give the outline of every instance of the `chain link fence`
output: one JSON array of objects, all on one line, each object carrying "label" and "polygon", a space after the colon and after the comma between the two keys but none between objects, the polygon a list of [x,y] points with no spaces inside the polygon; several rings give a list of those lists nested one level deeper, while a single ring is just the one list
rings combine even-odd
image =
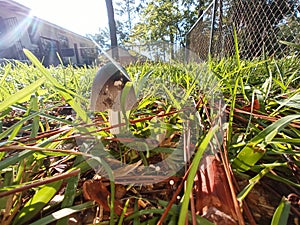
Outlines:
[{"label": "chain link fence", "polygon": [[206,60],[210,52],[212,57],[219,58],[231,56],[235,53],[234,40],[234,28],[236,30],[239,46],[240,56],[245,59],[250,59],[264,55],[278,57],[283,57],[289,55],[294,54],[296,50],[281,42],[285,41],[300,45],[300,0],[214,0],[206,9],[194,25],[187,34],[187,47],[199,55],[202,59]]}]

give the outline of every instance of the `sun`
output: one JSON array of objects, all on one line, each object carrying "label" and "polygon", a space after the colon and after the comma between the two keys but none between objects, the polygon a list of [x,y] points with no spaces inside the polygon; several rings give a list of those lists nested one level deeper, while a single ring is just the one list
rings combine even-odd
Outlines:
[{"label": "sun", "polygon": [[89,0],[84,2],[82,1],[71,1],[53,0],[49,1],[31,0],[16,0],[17,2],[30,8],[31,10],[31,15],[33,15],[46,20],[57,25],[82,35],[90,34],[94,34],[98,32],[99,28],[103,28],[107,26],[107,16],[106,10],[105,1],[97,0]]}]

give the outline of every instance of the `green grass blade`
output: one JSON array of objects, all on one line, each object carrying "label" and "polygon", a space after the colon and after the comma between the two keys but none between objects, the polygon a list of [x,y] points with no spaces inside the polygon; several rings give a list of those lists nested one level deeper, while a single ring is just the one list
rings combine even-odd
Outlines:
[{"label": "green grass blade", "polygon": [[[300,115],[290,115],[285,117],[284,117],[273,123],[259,133],[253,138],[252,138],[246,146],[241,150],[233,161],[233,167],[241,171],[246,171],[256,164],[259,159],[265,154],[265,148],[264,150],[265,145],[269,144],[278,133],[278,132],[286,126],[292,121],[300,118]],[[260,146],[256,146],[261,143],[263,144]]]},{"label": "green grass blade", "polygon": [[[68,102],[73,109],[82,120],[87,123],[91,123],[92,122],[85,111],[65,89],[65,87],[60,84],[50,73],[39,61],[31,52],[25,49],[24,48],[24,53],[29,59],[43,74],[48,81],[52,83],[54,87],[58,90],[59,94],[63,97],[66,102]],[[1,108],[0,110],[1,112]]]},{"label": "green grass blade", "polygon": [[27,150],[28,151],[24,151],[16,153],[14,156],[9,157],[4,160],[0,161],[0,170],[2,170],[14,164],[27,157],[28,157],[33,154],[33,151]]},{"label": "green grass blade", "polygon": [[[140,216],[138,215],[140,211],[139,210],[138,202],[136,198],[136,200],[134,206],[134,214],[130,215],[126,218],[127,221],[128,219],[128,217],[133,221],[133,225],[139,225],[141,224],[140,220]],[[132,218],[129,217],[133,216],[132,217]]]},{"label": "green grass blade", "polygon": [[239,79],[236,79],[236,80],[232,95],[232,100],[230,105],[230,109],[228,121],[228,125],[227,140],[227,146],[230,146],[231,144],[233,129],[234,110],[235,109],[236,101],[237,92],[239,81]]},{"label": "green grass blade", "polygon": [[[80,177],[80,173],[76,176],[74,176],[67,179],[67,186],[64,194],[64,198],[62,204],[62,208],[72,207],[76,194],[77,187]],[[64,217],[55,224],[58,225],[64,225],[68,224],[68,217]]]},{"label": "green grass blade", "polygon": [[27,222],[40,212],[45,205],[50,201],[59,189],[63,181],[64,180],[58,180],[60,181],[53,182],[43,186],[38,190],[35,194],[24,206],[21,210],[16,216],[13,222],[13,225],[21,225]]},{"label": "green grass blade", "polygon": [[27,116],[26,119],[24,117],[23,119],[12,126],[4,132],[0,134],[0,140],[11,132],[10,136],[9,136],[8,140],[12,140],[17,136],[24,124],[20,121],[25,121],[29,120]]},{"label": "green grass blade", "polygon": [[94,203],[90,201],[80,205],[72,206],[74,207],[64,208],[62,209],[53,213],[52,214],[41,219],[33,223],[30,224],[32,225],[46,225],[50,223],[54,222],[58,220],[66,217],[78,212],[81,212],[92,207],[93,207]]},{"label": "green grass blade", "polygon": [[118,225],[122,225],[124,220],[125,214],[127,210],[129,203],[130,199],[126,199],[128,200],[125,202],[125,205],[122,211],[122,213],[118,222]]},{"label": "green grass blade", "polygon": [[199,167],[199,164],[203,154],[210,142],[210,141],[216,132],[218,128],[217,126],[211,129],[207,134],[201,143],[198,149],[192,162],[190,171],[187,179],[187,183],[185,193],[183,199],[181,208],[179,218],[178,224],[185,224],[186,217],[188,214],[188,208],[190,197],[194,182],[194,179],[197,171]]},{"label": "green grass blade", "polygon": [[[31,130],[30,137],[36,137],[38,135],[39,127],[39,116],[35,116],[33,119],[31,127]],[[32,95],[30,101],[30,110],[40,111],[39,110],[38,99],[36,95]]]},{"label": "green grass blade", "polygon": [[276,209],[274,214],[272,218],[271,225],[285,225],[287,224],[290,211],[290,202],[286,199],[283,197],[279,205]]},{"label": "green grass blade", "polygon": [[0,87],[3,87],[6,79],[9,74],[11,70],[11,65],[9,64],[4,67],[5,72],[0,81]]},{"label": "green grass blade", "polygon": [[277,101],[278,104],[279,102],[279,107],[271,114],[273,115],[277,112],[282,108],[285,107],[289,107],[297,109],[300,109],[300,94],[296,93],[296,94],[291,96],[291,97],[286,99],[282,101]]},{"label": "green grass blade", "polygon": [[121,98],[120,97],[121,110],[125,120],[127,127],[129,126],[129,114],[131,109],[129,110],[128,111],[126,115],[126,102],[128,101],[132,101],[132,99],[129,100],[128,97],[132,97],[129,95],[131,94],[130,92],[131,90],[135,91],[131,88],[133,88],[133,83],[131,82],[127,82],[124,87],[122,91]]},{"label": "green grass blade", "polygon": [[[31,156],[34,152],[35,151],[28,150],[24,150],[26,151],[18,152],[15,154],[0,161],[0,170],[2,170],[13,165],[18,162],[27,157]],[[60,136],[62,135],[60,134],[56,134],[58,135],[53,135],[53,136],[37,144],[36,147],[44,147],[48,144],[53,142],[53,140],[54,140]]]},{"label": "green grass blade", "polygon": [[[0,171],[5,174],[4,177],[3,183],[0,185],[0,188],[3,184],[3,186],[8,186],[12,184],[13,182],[13,176],[14,176],[13,172],[14,172],[12,168],[9,168],[5,170]],[[7,196],[0,198],[0,210],[5,212],[6,208],[11,208],[12,206],[7,207],[8,204],[12,204],[12,201],[8,199],[13,197],[12,196],[13,195]]]},{"label": "green grass blade", "polygon": [[[144,88],[147,84],[147,81],[148,83],[150,77],[153,72],[153,70],[150,71],[145,74],[144,74],[139,80],[137,76],[134,83],[134,88],[136,95],[136,96],[140,96],[142,93]],[[137,73],[136,73],[137,75],[139,74]]]},{"label": "green grass blade", "polygon": [[282,182],[283,183],[287,185],[293,186],[299,189],[300,189],[300,184],[293,182],[283,177],[278,176],[270,173],[269,173],[267,174],[266,175],[266,176],[276,181]]},{"label": "green grass blade", "polygon": [[[70,125],[74,125],[74,122],[71,122],[68,120],[55,116],[46,113],[44,112],[50,110],[56,106],[57,105],[53,105],[52,107],[46,108],[42,110],[37,111],[33,110],[31,110],[31,113],[35,115],[33,116],[37,116],[44,117],[51,120],[56,121],[63,124]],[[18,105],[13,105],[15,106],[11,107],[19,110],[22,111],[26,111],[26,108],[22,107]],[[60,102],[59,105],[61,105]]]},{"label": "green grass blade", "polygon": [[263,176],[267,174],[273,167],[268,167],[264,169],[259,172],[256,176],[249,180],[249,184],[238,194],[237,199],[240,202],[246,197],[253,188],[260,180]]},{"label": "green grass blade", "polygon": [[45,78],[41,78],[39,79],[33,83],[29,85],[17,92],[10,96],[0,104],[0,112],[5,110],[9,107],[18,102],[24,98],[24,96],[27,96],[31,94],[44,83],[46,79]]},{"label": "green grass blade", "polygon": [[300,50],[300,45],[299,44],[291,43],[293,42],[283,41],[278,41],[281,43],[295,48]]}]

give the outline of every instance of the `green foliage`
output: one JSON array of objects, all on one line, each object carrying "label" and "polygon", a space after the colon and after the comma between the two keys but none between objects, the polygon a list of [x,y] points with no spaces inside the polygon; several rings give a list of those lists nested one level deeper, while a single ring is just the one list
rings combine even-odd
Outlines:
[{"label": "green foliage", "polygon": [[[299,167],[300,134],[299,129],[299,94],[300,90],[299,79],[300,60],[296,56],[274,61],[273,59],[245,61],[235,58],[198,64],[184,64],[148,63],[130,66],[126,68],[132,80],[125,88],[126,92],[133,86],[138,96],[138,103],[131,112],[124,112],[129,120],[141,119],[135,123],[126,122],[134,137],[155,137],[164,129],[167,138],[175,132],[180,133],[183,127],[183,114],[177,113],[161,118],[156,117],[158,109],[166,113],[176,109],[182,109],[191,99],[198,104],[197,113],[202,129],[196,139],[198,150],[192,161],[192,169],[187,181],[187,189],[181,204],[174,204],[168,214],[167,222],[173,223],[179,219],[183,222],[186,216],[191,220],[191,212],[188,208],[189,194],[193,186],[193,179],[203,152],[208,151],[207,146],[215,131],[208,118],[218,115],[219,110],[208,104],[211,96],[216,96],[221,93],[227,106],[223,111],[227,121],[219,121],[218,126],[231,131],[222,144],[227,144],[228,156],[235,173],[241,174],[247,177],[249,182],[238,195],[239,200],[245,199],[258,182],[262,182],[267,177],[282,184],[300,188],[299,182],[293,173],[293,166]],[[64,172],[70,172],[76,169],[82,170],[77,176],[45,184],[0,198],[1,214],[3,220],[3,211],[8,210],[5,215],[15,224],[30,222],[37,224],[45,224],[56,221],[60,224],[65,224],[69,215],[94,207],[91,202],[82,203],[82,194],[80,190],[80,182],[91,170],[90,165],[102,165],[113,181],[114,176],[102,157],[102,151],[108,152],[118,159],[124,159],[125,163],[142,161],[142,165],[149,166],[148,159],[154,156],[170,154],[175,151],[175,156],[171,160],[176,163],[176,157],[182,152],[181,145],[174,148],[167,146],[159,146],[153,150],[138,154],[129,146],[118,145],[114,150],[105,146],[93,155],[72,150],[64,151],[63,146],[74,145],[74,135],[81,135],[85,139],[88,131],[92,131],[92,137],[101,137],[106,145],[112,143],[105,138],[113,136],[105,130],[99,130],[77,125],[84,121],[90,122],[89,102],[90,88],[97,68],[50,67],[45,69],[30,52],[24,51],[32,61],[33,65],[18,63],[14,65],[9,63],[0,68],[0,120],[2,124],[0,131],[0,194],[30,185]],[[135,205],[135,212],[128,217],[124,216],[126,208],[120,218],[113,213],[114,193],[109,200],[111,211],[111,223],[133,221],[137,224],[156,224],[166,207],[166,202],[151,199],[151,204],[156,204],[157,208],[139,210]],[[273,217],[272,224],[285,224],[290,210],[290,203],[284,199],[279,205]],[[54,114],[57,107],[69,107],[73,110],[71,122],[68,115]],[[64,194],[64,198],[54,204],[50,204],[50,200],[59,192]],[[140,222],[141,215],[149,216],[148,221]],[[259,108],[250,107],[258,100]],[[61,189],[63,181],[67,183],[66,189]],[[123,103],[126,99],[126,93],[121,97]],[[208,222],[197,216],[197,221]],[[146,142],[140,148],[149,148]],[[110,191],[116,189],[112,182]],[[101,117],[106,118],[106,113],[102,112]],[[153,116],[153,120],[144,119]]]},{"label": "green foliage", "polygon": [[285,225],[287,224],[290,210],[290,203],[287,199],[283,198],[282,199],[275,212],[272,219],[271,224],[272,225]]},{"label": "green foliage", "polygon": [[13,225],[18,224],[23,224],[27,222],[42,210],[46,205],[53,197],[60,187],[62,183],[62,181],[57,181],[41,187],[40,188],[31,199],[27,202],[19,213],[18,213],[13,222]]},{"label": "green foliage", "polygon": [[54,222],[60,219],[62,219],[66,218],[66,217],[78,212],[81,212],[92,207],[93,205],[93,203],[91,202],[87,202],[82,204],[67,208],[64,208],[49,215],[31,224],[34,225],[46,225],[52,222]]},{"label": "green foliage", "polygon": [[234,160],[233,162],[233,166],[238,169],[244,171],[245,171],[249,169],[255,165],[260,158],[264,155],[265,151],[265,147],[272,142],[274,137],[286,126],[291,123],[291,121],[295,120],[300,118],[300,115],[289,115],[276,121],[259,133],[249,141],[247,145],[242,149]]},{"label": "green foliage", "polygon": [[[115,1],[114,4],[118,43],[121,46],[151,43],[159,41],[167,41],[185,46],[185,36],[187,32],[197,19],[209,1],[205,0],[201,1],[187,0],[178,1],[170,0],[165,1],[159,0],[160,1],[147,0],[136,2],[132,0],[128,0],[124,1]],[[99,43],[103,48],[107,48],[111,45],[109,43],[110,37],[108,28],[103,29],[99,29],[99,32],[91,35],[95,41]]]},{"label": "green foliage", "polygon": [[166,41],[172,44],[181,44],[181,46],[185,46],[185,35],[190,27],[195,21],[197,17],[197,11],[196,7],[192,7],[192,3],[183,4],[179,1],[168,0],[166,1],[160,0],[158,1],[148,1],[146,5],[142,9],[140,17],[140,21],[134,26],[130,35],[129,44],[143,44],[152,43],[160,41]]},{"label": "green foliage", "polygon": [[131,37],[136,37],[136,40],[142,44],[143,44],[143,41],[148,42],[163,41],[167,41],[171,43],[175,43],[176,38],[176,34],[178,33],[179,24],[181,19],[182,18],[177,4],[171,0],[166,1],[160,0],[162,1],[151,1],[143,11],[141,23],[140,21],[134,28],[134,31]]},{"label": "green foliage", "polygon": [[105,28],[99,28],[99,32],[94,34],[89,34],[90,37],[104,49],[108,49],[110,46],[110,36],[108,28],[107,27]]}]

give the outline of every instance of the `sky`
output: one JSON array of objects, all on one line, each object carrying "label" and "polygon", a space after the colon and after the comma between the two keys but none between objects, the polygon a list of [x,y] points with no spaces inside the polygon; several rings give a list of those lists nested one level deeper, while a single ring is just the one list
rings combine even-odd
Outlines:
[{"label": "sky", "polygon": [[105,0],[84,0],[86,1],[78,0],[14,0],[17,2],[30,8],[33,15],[46,20],[69,30],[82,35],[99,33],[99,28],[103,28],[108,26],[106,9]]}]

